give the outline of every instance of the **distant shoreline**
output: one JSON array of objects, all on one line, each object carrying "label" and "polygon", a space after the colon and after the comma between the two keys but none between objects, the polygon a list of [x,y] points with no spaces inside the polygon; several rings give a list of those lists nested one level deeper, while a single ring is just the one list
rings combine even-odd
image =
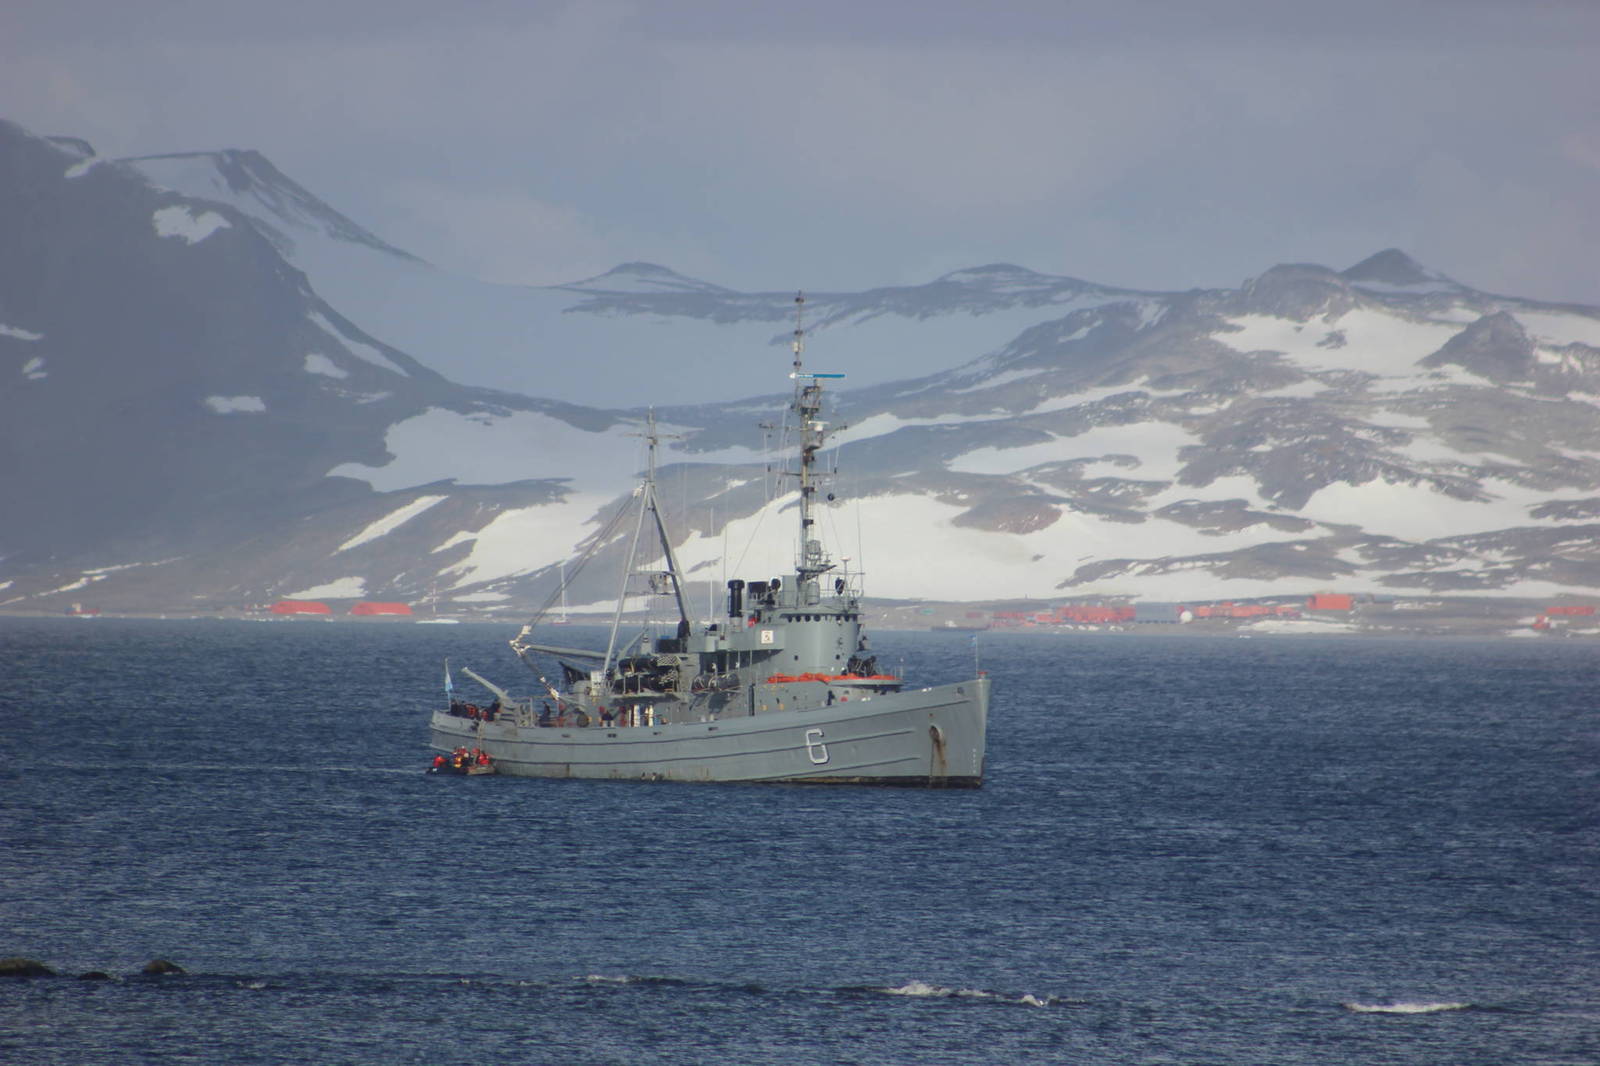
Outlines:
[{"label": "distant shoreline", "polygon": [[[867,606],[865,622],[877,631],[948,633],[975,637],[1011,633],[1122,636],[1158,635],[1205,637],[1350,636],[1383,638],[1600,639],[1600,613],[1584,616],[1547,615],[1551,601],[1486,597],[1399,596],[1381,601],[1366,599],[1343,611],[1300,611],[1300,617],[1198,618],[1156,622],[1140,621],[1094,624],[1014,619],[1020,614],[1032,615],[1052,612],[1056,601],[976,603],[895,603]],[[0,609],[0,619],[151,620],[211,620],[289,623],[328,622],[370,625],[404,625],[430,622],[428,615],[351,615],[348,605],[338,605],[327,614],[275,616],[266,610],[204,611],[117,610],[106,608],[74,615],[56,611]],[[531,613],[500,606],[493,611],[453,610],[463,624],[518,626],[528,621]],[[575,627],[610,625],[611,614],[570,613],[568,624]],[[624,620],[637,625],[645,616],[631,611]],[[1011,616],[997,621],[998,612]],[[1534,626],[1543,617],[1543,629]]]}]

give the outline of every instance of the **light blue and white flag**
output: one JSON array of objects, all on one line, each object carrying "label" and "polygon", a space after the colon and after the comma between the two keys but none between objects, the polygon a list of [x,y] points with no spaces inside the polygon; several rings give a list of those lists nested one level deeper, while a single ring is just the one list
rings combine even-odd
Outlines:
[{"label": "light blue and white flag", "polygon": [[453,686],[448,663],[448,658],[445,662],[444,689],[448,697],[453,694]]}]

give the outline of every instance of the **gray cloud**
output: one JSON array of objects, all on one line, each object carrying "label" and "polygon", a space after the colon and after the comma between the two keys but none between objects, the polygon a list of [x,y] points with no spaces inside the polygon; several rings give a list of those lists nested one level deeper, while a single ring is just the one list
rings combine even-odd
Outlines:
[{"label": "gray cloud", "polygon": [[511,281],[555,281],[595,273],[622,259],[651,258],[729,286],[840,288],[923,280],[940,270],[999,259],[1131,286],[1229,285],[1278,261],[1350,262],[1391,244],[1470,284],[1524,295],[1599,303],[1600,123],[1593,119],[1600,9],[1581,3],[1222,3],[768,4],[483,3],[449,7],[409,0],[336,4],[48,3],[27,0],[5,14],[13,30],[0,36],[0,87],[11,117],[42,132],[80,134],[113,154],[253,146],[357,220],[429,259]]}]

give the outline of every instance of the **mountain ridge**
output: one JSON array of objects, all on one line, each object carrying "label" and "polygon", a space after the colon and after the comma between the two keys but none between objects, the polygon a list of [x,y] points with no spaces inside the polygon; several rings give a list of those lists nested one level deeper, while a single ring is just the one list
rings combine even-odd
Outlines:
[{"label": "mountain ridge", "polygon": [[[518,611],[543,602],[628,492],[647,405],[672,433],[661,471],[682,502],[677,552],[696,583],[716,586],[727,552],[782,573],[789,547],[743,548],[762,529],[785,528],[793,499],[773,473],[795,310],[794,293],[744,293],[639,261],[567,285],[531,290],[454,279],[356,226],[254,152],[188,153],[110,161],[0,123],[0,189],[14,206],[0,253],[0,434],[11,465],[0,494],[33,507],[0,524],[0,610],[54,610],[71,598],[126,605],[222,609],[310,592],[418,601],[436,589],[459,609]],[[1280,263],[1236,288],[1145,293],[993,263],[949,272],[924,285],[806,295],[810,360],[851,374],[834,396],[839,485],[823,516],[838,549],[884,598],[994,601],[1022,596],[1131,599],[1290,595],[1331,584],[1390,594],[1595,595],[1600,582],[1600,310],[1478,292],[1389,248],[1345,269]],[[511,335],[534,380],[572,380],[599,405],[472,382],[473,359],[435,361],[449,339],[502,353]],[[595,573],[621,561],[614,542],[567,589],[574,604],[604,605],[615,593]],[[422,308],[434,316],[432,334],[414,334]],[[435,337],[426,351],[396,342]],[[473,317],[495,300],[494,322]]]}]

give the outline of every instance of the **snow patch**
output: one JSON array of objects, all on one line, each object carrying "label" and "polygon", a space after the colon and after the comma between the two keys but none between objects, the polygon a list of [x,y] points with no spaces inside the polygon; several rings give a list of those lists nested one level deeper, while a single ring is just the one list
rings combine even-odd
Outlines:
[{"label": "snow patch", "polygon": [[1142,330],[1161,321],[1169,309],[1164,301],[1156,300],[1146,300],[1140,302],[1136,305],[1140,318],[1139,325],[1135,328]]},{"label": "snow patch", "polygon": [[1459,291],[1461,287],[1447,279],[1424,281],[1408,283],[1397,283],[1372,280],[1360,280],[1350,282],[1351,287],[1381,294],[1412,295],[1424,295]]},{"label": "snow patch", "polygon": [[345,379],[349,377],[349,373],[341,368],[326,356],[319,353],[308,353],[305,358],[304,365],[306,372],[325,376],[337,379]]},{"label": "snow patch", "polygon": [[834,447],[890,434],[906,427],[911,427],[993,421],[1011,416],[1008,412],[997,412],[974,415],[944,414],[931,417],[906,418],[885,412],[872,415],[859,422],[845,427],[828,438],[829,445]]},{"label": "snow patch", "polygon": [[196,213],[188,207],[181,204],[158,209],[153,216],[153,223],[156,234],[160,237],[181,239],[191,245],[203,240],[218,230],[231,227],[231,223],[221,215],[213,211],[203,211]]},{"label": "snow patch", "polygon": [[1308,378],[1299,382],[1275,389],[1259,391],[1253,394],[1253,399],[1312,399],[1330,387],[1315,378]]},{"label": "snow patch", "polygon": [[311,311],[308,316],[311,322],[336,341],[352,355],[364,361],[404,377],[409,377],[409,373],[393,362],[379,349],[362,341],[348,337],[341,329],[319,312]]},{"label": "snow patch", "polygon": [[1307,323],[1266,315],[1247,315],[1226,319],[1239,330],[1212,334],[1213,339],[1240,352],[1277,351],[1302,369],[1356,371],[1382,377],[1417,377],[1428,372],[1415,364],[1437,351],[1462,329],[1458,324],[1416,320],[1377,310],[1361,309],[1348,312],[1332,322],[1317,318]]},{"label": "snow patch", "polygon": [[1170,480],[1176,478],[1183,465],[1178,457],[1181,448],[1202,443],[1197,436],[1172,423],[1145,422],[1128,425],[1096,427],[1073,437],[1057,437],[1041,443],[1011,448],[983,447],[963,454],[946,464],[950,470],[961,473],[1010,474],[1044,463],[1122,454],[1135,456],[1139,464],[1135,471],[1120,470],[1121,475],[1153,480]]},{"label": "snow patch", "polygon": [[1378,428],[1396,429],[1408,431],[1432,431],[1431,421],[1425,416],[1390,410],[1379,410],[1372,413],[1366,420],[1366,425]]},{"label": "snow patch", "polygon": [[282,598],[291,599],[358,599],[366,597],[365,578],[352,576],[340,578],[330,582],[289,594]]},{"label": "snow patch", "polygon": [[1511,314],[1533,339],[1556,347],[1576,342],[1600,349],[1600,319],[1576,313],[1517,311]]},{"label": "snow patch", "polygon": [[1411,377],[1396,377],[1382,380],[1369,384],[1368,391],[1373,394],[1394,394],[1414,397],[1455,387],[1495,389],[1501,387],[1489,377],[1475,373],[1455,363],[1432,368]]},{"label": "snow patch", "polygon": [[[989,390],[1046,373],[1049,368],[1043,367],[1035,367],[1026,369],[1006,371],[986,378],[972,385],[946,390],[951,394],[962,394]],[[1075,337],[1070,337],[1063,340],[1075,339]]]},{"label": "snow patch", "polygon": [[1490,479],[1483,481],[1486,489],[1493,483],[1501,492],[1488,501],[1469,501],[1447,496],[1421,484],[1396,483],[1377,479],[1358,485],[1337,483],[1318,490],[1297,514],[1303,518],[1325,523],[1359,524],[1367,533],[1393,536],[1405,540],[1418,541],[1496,531],[1529,525],[1526,508],[1546,501],[1548,495]]},{"label": "snow patch", "polygon": [[1314,619],[1271,618],[1254,621],[1248,627],[1249,634],[1288,635],[1329,635],[1354,634],[1358,632],[1357,627],[1351,623]]},{"label": "snow patch", "polygon": [[384,536],[410,519],[422,513],[448,497],[441,495],[420,497],[373,522],[338,547],[334,554],[339,553]]},{"label": "snow patch", "polygon": [[465,414],[434,408],[392,425],[385,436],[385,448],[396,458],[379,468],[346,462],[327,474],[366,480],[374,489],[385,492],[447,480],[463,484],[495,484],[541,478],[570,480],[579,484],[614,483],[621,487],[642,464],[640,441],[627,435],[636,428],[633,423],[618,423],[600,433],[585,431],[539,412],[514,412],[508,415]]},{"label": "snow patch", "polygon": [[176,561],[176,557],[151,563],[139,563],[117,564],[109,566],[85,569],[85,573],[96,577],[126,570],[135,569],[148,566],[157,566]]},{"label": "snow patch", "polygon": [[1187,394],[1184,389],[1156,390],[1148,388],[1148,379],[1139,382],[1110,386],[1101,386],[1048,398],[1018,414],[1035,414],[1050,413],[1096,403],[1118,396],[1129,394],[1142,395],[1153,399],[1182,397]]},{"label": "snow patch", "polygon": [[231,397],[209,396],[204,399],[204,404],[215,413],[221,414],[238,413],[261,413],[266,411],[266,405],[260,397],[252,396],[235,396]]},{"label": "snow patch", "polygon": [[456,577],[452,590],[529,573],[555,565],[576,555],[578,545],[591,531],[598,511],[610,498],[600,495],[575,494],[561,501],[538,506],[508,510],[501,513],[480,530],[459,532],[435,548],[436,552],[463,542],[473,544],[468,557],[442,572]]},{"label": "snow patch", "polygon": [[[1158,519],[1131,524],[1065,509],[1053,524],[1028,534],[995,533],[954,524],[966,508],[920,495],[900,494],[867,497],[818,509],[818,527],[836,562],[848,561],[849,571],[866,570],[866,591],[873,597],[916,599],[927,596],[930,574],[938,574],[940,594],[954,600],[984,600],[1047,596],[1083,563],[1114,558],[1154,561],[1194,554],[1224,552],[1261,543],[1304,538],[1302,534],[1264,537],[1252,529],[1212,537],[1182,524]],[[683,571],[710,574],[787,573],[795,557],[794,511],[797,495],[789,492],[754,514],[730,523],[724,533],[691,536],[675,550]],[[1138,582],[1160,598],[1209,594],[1223,584],[1198,563],[1193,581],[1169,572]],[[1253,594],[1303,591],[1307,582],[1298,578],[1279,582],[1252,582]],[[908,527],[920,531],[915,539],[904,536]]]},{"label": "snow patch", "polygon": [[[1260,485],[1252,476],[1241,474],[1217,477],[1203,487],[1173,483],[1150,498],[1144,506],[1152,512],[1174,504],[1192,501],[1211,503],[1242,501],[1253,510],[1277,512],[1279,507],[1261,494]],[[1103,471],[1102,476],[1127,476],[1128,471],[1117,469]],[[1214,547],[1218,542],[1217,538],[1207,537],[1206,542]]]}]

